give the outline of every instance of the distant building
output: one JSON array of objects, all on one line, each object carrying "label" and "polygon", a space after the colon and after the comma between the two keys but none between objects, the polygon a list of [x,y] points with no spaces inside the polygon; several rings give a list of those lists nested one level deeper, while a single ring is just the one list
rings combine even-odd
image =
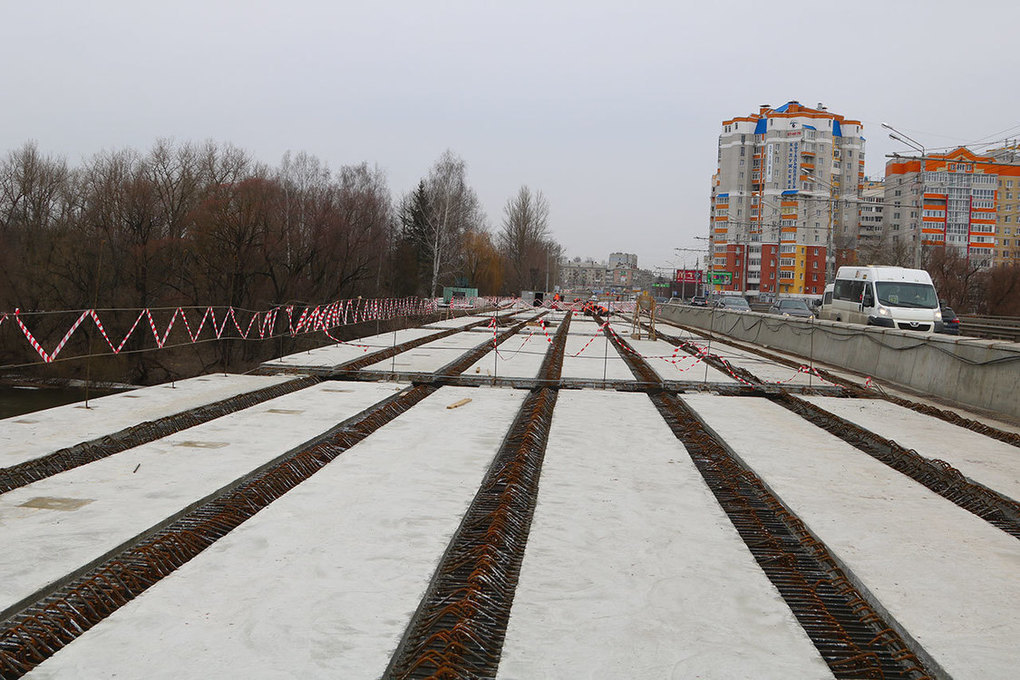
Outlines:
[{"label": "distant building", "polygon": [[1008,144],[1000,148],[988,150],[987,154],[1000,164],[997,197],[997,225],[995,251],[993,258],[993,265],[1020,265],[1020,144]]},{"label": "distant building", "polygon": [[878,248],[882,238],[884,195],[884,182],[880,180],[871,180],[865,179],[861,184],[861,195],[859,204],[858,217],[857,247],[868,252],[873,252]]},{"label": "distant building", "polygon": [[718,168],[712,182],[710,238],[713,270],[732,274],[732,283],[714,286],[716,290],[735,290],[750,294],[820,294],[824,291],[827,261],[834,266],[836,248],[852,249],[856,246],[859,198],[864,165],[864,142],[861,123],[827,111],[823,106],[808,108],[793,100],[776,109],[762,104],[758,113],[723,121],[718,143]]},{"label": "distant building", "polygon": [[561,260],[559,267],[560,274],[559,285],[566,291],[596,291],[608,293],[623,293],[634,289],[654,275],[637,268],[637,255],[625,253],[611,253],[608,263],[578,257]]},{"label": "distant building", "polygon": [[611,269],[621,265],[635,269],[637,268],[637,255],[635,254],[614,252],[609,255],[608,267]]},{"label": "distant building", "polygon": [[607,269],[605,263],[596,261],[592,259],[586,259],[578,258],[562,260],[559,267],[561,288],[568,290],[601,290],[606,287]]},{"label": "distant building", "polygon": [[915,250],[915,263],[921,260],[921,248],[945,246],[981,266],[991,266],[995,260],[1013,260],[1016,254],[1015,235],[1016,213],[1015,184],[1020,178],[1020,166],[1000,162],[992,155],[977,155],[963,146],[945,154],[926,154],[924,159],[907,157],[891,159],[886,166],[884,227],[893,242],[907,240]]}]

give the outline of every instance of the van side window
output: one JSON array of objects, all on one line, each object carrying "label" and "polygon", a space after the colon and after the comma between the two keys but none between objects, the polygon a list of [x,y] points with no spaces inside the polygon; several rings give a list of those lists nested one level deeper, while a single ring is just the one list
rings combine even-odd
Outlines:
[{"label": "van side window", "polygon": [[871,286],[867,285],[864,290],[863,295],[862,302],[865,307],[869,307],[874,306],[874,299],[873,290]]},{"label": "van side window", "polygon": [[847,300],[851,300],[851,291],[852,281],[848,280],[841,280],[837,279],[834,284],[833,298],[836,299]]}]

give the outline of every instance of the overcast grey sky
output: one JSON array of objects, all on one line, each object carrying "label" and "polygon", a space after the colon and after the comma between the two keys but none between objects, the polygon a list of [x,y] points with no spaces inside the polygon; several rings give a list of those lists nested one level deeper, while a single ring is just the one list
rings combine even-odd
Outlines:
[{"label": "overcast grey sky", "polygon": [[569,255],[605,259],[611,251],[637,252],[642,268],[683,264],[674,247],[698,247],[694,237],[707,235],[709,191],[721,121],[794,99],[812,107],[817,103],[866,125],[868,176],[882,176],[886,153],[910,150],[887,138],[878,123],[888,122],[931,148],[1020,135],[1020,60],[1016,56],[1020,7],[1014,0],[806,2],[583,2],[383,1],[193,2],[1,0],[0,150],[4,153],[34,139],[42,150],[76,164],[98,151],[131,147],[145,151],[158,139],[230,142],[275,166],[287,150],[309,152],[333,167],[365,161],[385,169],[395,198],[409,190],[447,148],[463,158],[493,228],[498,227],[506,199],[522,184],[544,191],[551,204],[551,231]]}]

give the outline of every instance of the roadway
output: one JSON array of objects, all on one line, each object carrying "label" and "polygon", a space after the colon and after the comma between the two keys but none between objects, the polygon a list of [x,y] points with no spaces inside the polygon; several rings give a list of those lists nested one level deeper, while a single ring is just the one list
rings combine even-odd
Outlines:
[{"label": "roadway", "polygon": [[0,542],[15,549],[0,551],[0,677],[265,677],[1006,678],[1015,677],[1020,596],[1020,437],[1007,423],[972,414],[973,424],[902,397],[892,403],[836,366],[802,366],[796,358],[702,336],[659,322],[657,338],[636,337],[629,321],[528,309],[461,317],[279,358],[249,376],[210,376],[93,400],[90,410],[74,404],[0,421]]}]

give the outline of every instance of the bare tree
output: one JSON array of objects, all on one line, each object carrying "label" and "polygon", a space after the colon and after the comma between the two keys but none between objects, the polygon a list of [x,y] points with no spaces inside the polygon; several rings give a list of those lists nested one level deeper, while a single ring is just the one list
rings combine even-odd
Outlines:
[{"label": "bare tree", "polygon": [[440,280],[454,268],[460,255],[461,237],[467,230],[481,228],[484,219],[476,194],[466,183],[466,166],[464,161],[447,150],[432,168],[424,183],[424,187],[428,198],[428,210],[424,213],[425,231],[420,236],[431,267],[429,290],[431,296],[437,295]]},{"label": "bare tree", "polygon": [[558,256],[558,248],[548,237],[549,204],[540,191],[534,193],[526,186],[522,186],[515,195],[509,199],[504,207],[503,225],[499,235],[499,244],[506,266],[506,284],[513,290],[544,288],[553,256]]}]

